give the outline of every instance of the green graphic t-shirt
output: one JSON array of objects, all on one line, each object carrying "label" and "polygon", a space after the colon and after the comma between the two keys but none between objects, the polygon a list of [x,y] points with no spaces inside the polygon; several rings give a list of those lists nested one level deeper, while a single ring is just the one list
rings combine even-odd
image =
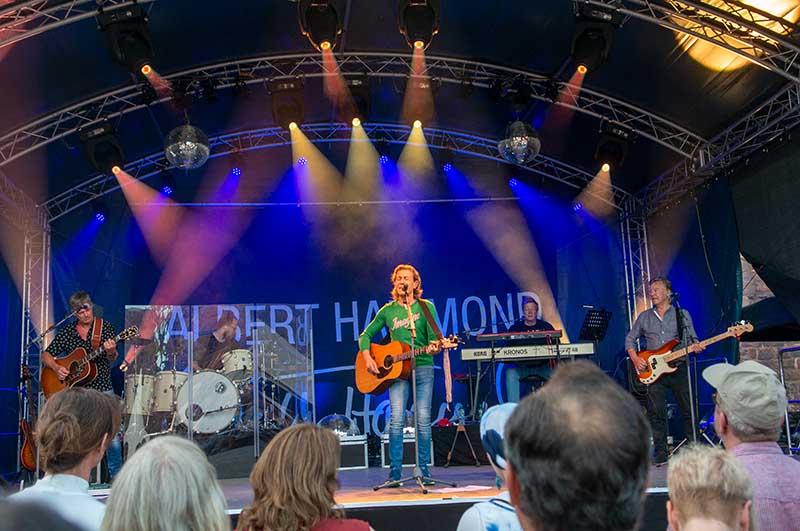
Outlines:
[{"label": "green graphic t-shirt", "polygon": [[[411,345],[412,341],[409,325],[408,313],[404,306],[395,301],[383,305],[374,318],[360,335],[358,340],[359,350],[368,350],[373,337],[385,326],[389,329],[391,339]],[[413,348],[425,347],[438,338],[428,323],[420,306],[420,301],[416,300],[411,306],[411,311],[417,332],[417,336],[412,344]],[[429,354],[421,354],[416,357],[418,366],[428,366],[433,365],[433,356]],[[429,301],[423,299],[435,320],[438,318],[434,305]]]}]

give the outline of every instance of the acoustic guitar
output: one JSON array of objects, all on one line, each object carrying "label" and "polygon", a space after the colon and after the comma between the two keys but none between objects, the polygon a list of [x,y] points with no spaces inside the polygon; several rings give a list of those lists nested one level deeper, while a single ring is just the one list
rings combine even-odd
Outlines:
[{"label": "acoustic guitar", "polygon": [[[69,370],[69,374],[63,381],[59,379],[57,373],[48,367],[43,367],[41,377],[41,386],[46,398],[67,388],[77,385],[83,386],[93,381],[97,374],[97,368],[95,360],[102,355],[106,355],[102,345],[88,354],[83,347],[76,348],[69,356],[55,359],[57,364]],[[122,331],[114,338],[115,342],[127,340],[139,334],[138,327],[132,326]]]},{"label": "acoustic guitar", "polygon": [[646,369],[638,372],[637,377],[642,383],[649,385],[655,382],[665,374],[675,372],[678,368],[670,366],[668,362],[676,360],[686,355],[690,352],[695,352],[701,347],[705,347],[730,337],[738,337],[753,330],[753,324],[743,322],[728,328],[726,332],[720,334],[672,352],[672,349],[679,344],[680,339],[674,339],[666,343],[658,349],[650,351],[646,350],[639,352],[638,356],[644,359],[647,364]]},{"label": "acoustic guitar", "polygon": [[31,383],[31,374],[28,366],[23,364],[22,367],[22,379],[26,388],[28,400],[28,408],[30,423],[25,419],[20,420],[20,429],[23,436],[23,443],[20,452],[20,462],[23,468],[32,472],[36,470],[36,443],[34,439],[35,425],[37,417],[37,397],[32,394]]},{"label": "acoustic guitar", "polygon": [[453,335],[433,342],[428,346],[412,349],[410,345],[399,341],[392,341],[386,345],[370,344],[370,353],[378,367],[378,375],[369,372],[360,352],[357,356],[355,362],[355,374],[356,386],[361,393],[377,395],[384,393],[395,380],[408,378],[411,373],[411,359],[416,356],[441,349],[449,349],[456,348],[461,341],[457,336]]}]

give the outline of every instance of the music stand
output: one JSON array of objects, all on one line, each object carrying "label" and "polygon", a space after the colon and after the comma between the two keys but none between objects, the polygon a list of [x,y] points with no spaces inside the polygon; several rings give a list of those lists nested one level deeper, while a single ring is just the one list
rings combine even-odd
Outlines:
[{"label": "music stand", "polygon": [[584,341],[591,341],[594,343],[595,357],[595,362],[599,365],[599,342],[603,340],[607,331],[612,312],[604,309],[591,308],[587,310],[579,335],[579,340]]}]

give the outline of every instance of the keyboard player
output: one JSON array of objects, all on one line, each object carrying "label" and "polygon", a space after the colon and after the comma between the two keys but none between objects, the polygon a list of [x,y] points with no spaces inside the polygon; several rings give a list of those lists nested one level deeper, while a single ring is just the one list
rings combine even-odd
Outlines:
[{"label": "keyboard player", "polygon": [[[541,360],[537,361],[528,361],[506,365],[505,378],[507,401],[512,402],[520,402],[520,379],[533,375],[537,375],[546,381],[550,378],[551,370],[550,360]],[[553,330],[553,326],[541,318],[541,312],[537,294],[523,299],[523,314],[521,319],[509,328],[509,332],[523,332]],[[547,340],[543,338],[536,339],[519,339],[509,341],[505,346],[521,346],[546,344]]]}]

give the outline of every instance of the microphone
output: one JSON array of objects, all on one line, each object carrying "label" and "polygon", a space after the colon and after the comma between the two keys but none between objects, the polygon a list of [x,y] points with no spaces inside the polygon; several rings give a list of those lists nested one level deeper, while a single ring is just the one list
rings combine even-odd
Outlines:
[{"label": "microphone", "polygon": [[71,312],[72,313],[67,314],[68,316],[75,315],[81,311],[84,310],[88,310],[91,306],[87,303],[85,303],[79,307]]},{"label": "microphone", "polygon": [[400,285],[401,290],[406,293],[408,292],[409,286],[407,283],[404,283]]}]

